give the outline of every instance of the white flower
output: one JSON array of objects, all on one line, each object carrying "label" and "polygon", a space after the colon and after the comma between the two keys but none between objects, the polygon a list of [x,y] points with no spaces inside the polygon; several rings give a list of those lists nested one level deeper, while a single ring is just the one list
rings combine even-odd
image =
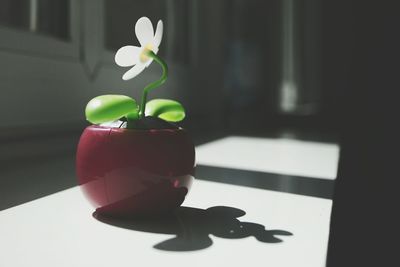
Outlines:
[{"label": "white flower", "polygon": [[128,80],[133,78],[142,72],[145,68],[149,66],[153,60],[153,59],[147,56],[147,52],[151,51],[157,54],[159,45],[160,45],[162,39],[163,29],[163,24],[161,20],[158,21],[156,31],[154,35],[153,26],[149,18],[145,17],[141,17],[136,23],[135,28],[135,33],[141,47],[133,46],[128,45],[123,47],[118,50],[115,56],[115,61],[119,66],[126,67],[134,66],[124,74],[122,78],[124,80]]}]

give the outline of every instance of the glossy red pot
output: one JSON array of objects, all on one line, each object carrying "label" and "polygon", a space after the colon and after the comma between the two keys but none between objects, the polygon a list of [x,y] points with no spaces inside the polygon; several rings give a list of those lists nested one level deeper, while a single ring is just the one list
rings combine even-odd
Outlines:
[{"label": "glossy red pot", "polygon": [[155,215],[169,212],[181,205],[194,179],[195,155],[194,146],[185,129],[159,129],[141,130],[95,126],[89,126],[84,131],[80,139],[77,150],[76,167],[79,184],[83,192],[99,213],[105,215],[123,217],[149,215]]}]

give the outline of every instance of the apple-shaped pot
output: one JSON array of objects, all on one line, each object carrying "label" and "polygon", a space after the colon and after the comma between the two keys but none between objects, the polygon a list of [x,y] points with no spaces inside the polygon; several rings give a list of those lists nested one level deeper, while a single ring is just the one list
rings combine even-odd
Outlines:
[{"label": "apple-shaped pot", "polygon": [[183,128],[163,129],[133,129],[108,127],[93,125],[87,127],[82,134],[78,145],[76,163],[78,182],[85,195],[95,208],[97,213],[108,216],[121,217],[129,217],[153,215],[158,215],[170,212],[181,205],[194,179],[195,157],[194,146],[187,132]]}]

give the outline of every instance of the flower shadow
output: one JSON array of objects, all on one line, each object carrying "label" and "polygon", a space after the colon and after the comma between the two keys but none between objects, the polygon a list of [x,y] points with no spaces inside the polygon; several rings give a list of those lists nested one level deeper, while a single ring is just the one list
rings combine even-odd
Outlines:
[{"label": "flower shadow", "polygon": [[282,230],[266,230],[264,225],[250,222],[242,222],[236,218],[246,215],[244,211],[236,208],[223,206],[215,206],[207,209],[203,209],[188,207],[180,207],[174,213],[167,216],[151,218],[138,218],[124,219],[107,217],[95,212],[93,213],[93,217],[104,223],[123,228],[128,229],[153,233],[168,234],[176,235],[172,238],[154,245],[154,248],[166,251],[191,251],[203,249],[210,247],[213,243],[210,234],[221,238],[236,239],[252,236],[257,240],[264,243],[278,243],[284,241],[276,236],[291,236],[292,233]]}]

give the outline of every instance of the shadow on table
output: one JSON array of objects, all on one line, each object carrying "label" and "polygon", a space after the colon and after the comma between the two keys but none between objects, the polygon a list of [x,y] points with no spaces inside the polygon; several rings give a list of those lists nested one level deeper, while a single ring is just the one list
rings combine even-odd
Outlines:
[{"label": "shadow on table", "polygon": [[283,241],[276,236],[289,236],[293,234],[283,230],[266,230],[264,225],[250,222],[240,222],[237,218],[246,214],[244,211],[236,208],[221,206],[215,206],[205,210],[191,207],[180,207],[172,214],[168,216],[160,218],[144,219],[118,219],[103,216],[97,213],[93,213],[93,217],[104,223],[123,228],[139,231],[164,234],[172,234],[177,235],[170,239],[166,240],[154,245],[154,248],[167,251],[190,251],[203,249],[211,246],[213,242],[209,235],[211,234],[218,237],[232,239],[244,238],[251,236],[255,237],[258,241],[266,243],[278,243]]}]

